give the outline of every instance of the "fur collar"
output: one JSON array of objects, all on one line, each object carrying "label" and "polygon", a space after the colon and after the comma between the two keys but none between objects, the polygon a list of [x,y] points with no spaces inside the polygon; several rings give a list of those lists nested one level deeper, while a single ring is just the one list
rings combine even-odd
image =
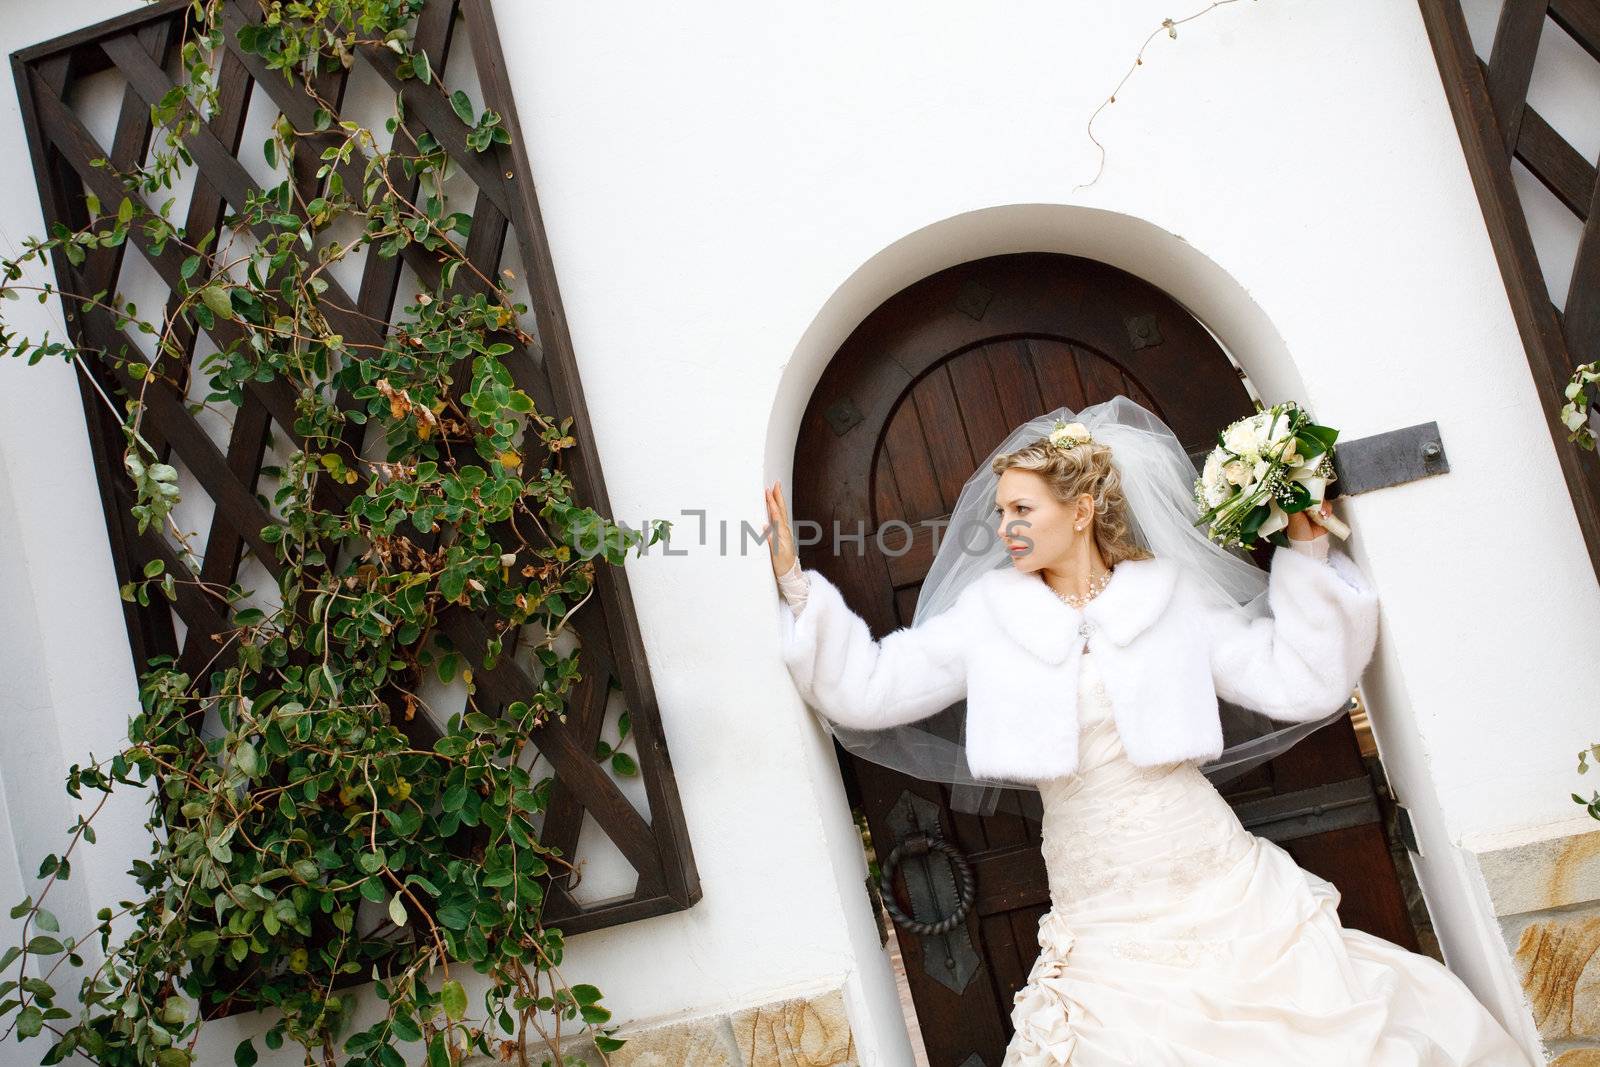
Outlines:
[{"label": "fur collar", "polygon": [[983,600],[999,625],[1013,640],[1039,658],[1054,664],[1063,661],[1077,640],[1078,626],[1085,619],[1116,645],[1125,645],[1158,618],[1170,600],[1178,575],[1178,565],[1170,560],[1155,557],[1141,560],[1125,560],[1115,566],[1108,586],[1081,610],[1069,606],[1054,593],[1037,573],[1019,571],[1009,562],[982,577]]}]

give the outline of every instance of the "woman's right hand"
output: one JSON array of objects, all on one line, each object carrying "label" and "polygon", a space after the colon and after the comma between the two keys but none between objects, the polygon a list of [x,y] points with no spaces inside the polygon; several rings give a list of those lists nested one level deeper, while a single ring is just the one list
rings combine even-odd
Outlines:
[{"label": "woman's right hand", "polygon": [[786,573],[797,560],[794,536],[789,521],[780,483],[776,480],[765,492],[768,521],[763,531],[770,553],[774,576],[778,577]]}]

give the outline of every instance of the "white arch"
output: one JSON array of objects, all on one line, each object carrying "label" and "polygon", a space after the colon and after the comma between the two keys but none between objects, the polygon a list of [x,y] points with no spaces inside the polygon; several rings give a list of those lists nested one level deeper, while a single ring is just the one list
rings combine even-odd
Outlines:
[{"label": "white arch", "polygon": [[795,346],[778,387],[768,428],[767,471],[790,470],[800,417],[824,369],[852,330],[871,312],[898,291],[947,267],[989,256],[1021,252],[1057,252],[1085,257],[1122,269],[1165,291],[1211,332],[1226,353],[1243,367],[1253,388],[1268,402],[1293,397],[1315,407],[1287,346],[1267,315],[1231,274],[1180,237],[1142,218],[1097,208],[1057,204],[1014,204],[979,209],[946,218],[911,232],[876,253],[839,284],[817,312]]}]

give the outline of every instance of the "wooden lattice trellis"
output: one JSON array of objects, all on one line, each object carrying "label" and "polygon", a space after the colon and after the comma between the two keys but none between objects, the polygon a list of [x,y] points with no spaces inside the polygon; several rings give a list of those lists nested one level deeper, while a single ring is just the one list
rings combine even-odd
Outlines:
[{"label": "wooden lattice trellis", "polygon": [[[415,45],[440,75],[428,83],[400,77],[396,54],[363,46],[352,68],[321,76],[317,94],[339,108],[353,77],[374,75],[405,103],[408,129],[426,129],[473,187],[468,259],[492,278],[507,260],[519,266],[537,329],[531,345],[508,332],[493,339],[514,346],[507,362],[516,383],[546,415],[571,418],[576,445],[564,453],[577,500],[606,516],[611,512],[489,0],[429,0],[417,20]],[[575,861],[586,812],[638,876],[633,894],[584,903],[562,883],[551,886],[543,921],[570,934],[689,907],[702,896],[625,572],[601,561],[594,602],[572,617],[585,671],[562,723],[554,717],[529,738],[555,775],[539,838]],[[88,223],[87,193],[115,205],[129,192],[115,175],[145,161],[155,134],[150,109],[175,86],[176,52],[190,0],[161,0],[148,8],[16,53],[13,66],[46,221],[76,228]],[[189,412],[184,391],[162,379],[185,383],[204,338],[183,336],[184,366],[165,366],[145,391],[144,436],[190,476],[214,505],[204,543],[201,581],[224,586],[239,579],[248,561],[275,576],[279,563],[260,532],[275,520],[259,494],[272,436],[294,438],[294,394],[283,382],[252,383],[220,442]],[[254,0],[227,0],[216,109],[185,145],[196,166],[182,224],[190,238],[222,228],[259,188],[239,152],[252,108],[266,108],[303,131],[315,129],[316,100],[236,43],[237,30],[262,16]],[[129,513],[133,493],[121,466],[123,433],[97,391],[116,397],[132,384],[106,361],[89,361],[81,391],[119,583],[134,580],[156,558],[172,573],[183,573],[177,547],[156,528],[140,533]],[[126,623],[136,668],[155,655],[172,654],[189,673],[226,664],[231,651],[212,638],[233,628],[212,599],[180,582],[176,604],[126,605]],[[334,284],[324,296],[331,327],[354,342],[380,344],[406,269],[426,287],[439,283],[439,262],[414,243],[396,257],[366,256],[354,297]],[[475,667],[479,707],[502,707],[538,688],[525,667],[509,654],[482,670],[490,620],[455,607],[441,614],[441,629]],[[77,267],[56,256],[57,283],[65,293],[93,293],[118,286],[133,247],[174,301],[184,255],[170,245],[158,255],[132,238],[123,247],[95,250]],[[594,756],[613,690],[620,690],[636,739],[646,812],[639,811]],[[471,149],[443,85],[465,63],[484,105],[499,113],[513,137],[480,153]],[[135,352],[139,345],[109,314],[73,303],[66,313],[73,341],[87,350]],[[114,77],[121,103],[110,145],[103,145],[70,101],[76,84]],[[318,195],[319,137],[312,135],[287,164],[303,203]],[[355,491],[326,478],[319,505],[343,508]],[[218,318],[208,343],[225,346],[239,337],[237,324]],[[339,167],[348,188],[359,188],[366,161],[358,156]],[[465,295],[488,291],[469,271],[459,271],[453,286]],[[419,716],[407,727],[428,742],[431,727]],[[416,186],[395,168],[394,183]]]},{"label": "wooden lattice trellis", "polygon": [[[1488,62],[1476,56],[1459,0],[1418,0],[1549,427],[1596,574],[1600,578],[1600,456],[1570,443],[1559,415],[1566,385],[1576,366],[1600,357],[1600,171],[1527,103],[1541,33],[1551,21],[1600,62],[1600,7],[1591,0],[1503,0]],[[1584,225],[1570,282],[1562,307],[1556,307],[1536,254],[1525,209],[1513,179],[1512,160],[1520,161]]]}]

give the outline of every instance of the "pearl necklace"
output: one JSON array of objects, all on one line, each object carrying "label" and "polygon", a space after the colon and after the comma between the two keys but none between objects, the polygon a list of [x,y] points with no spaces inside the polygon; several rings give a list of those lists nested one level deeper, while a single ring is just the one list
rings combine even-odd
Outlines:
[{"label": "pearl necklace", "polygon": [[1091,580],[1088,592],[1084,594],[1066,593],[1059,592],[1052,587],[1052,591],[1061,600],[1070,606],[1081,609],[1086,603],[1104,590],[1109,584],[1114,570],[1108,569],[1104,574]]}]

